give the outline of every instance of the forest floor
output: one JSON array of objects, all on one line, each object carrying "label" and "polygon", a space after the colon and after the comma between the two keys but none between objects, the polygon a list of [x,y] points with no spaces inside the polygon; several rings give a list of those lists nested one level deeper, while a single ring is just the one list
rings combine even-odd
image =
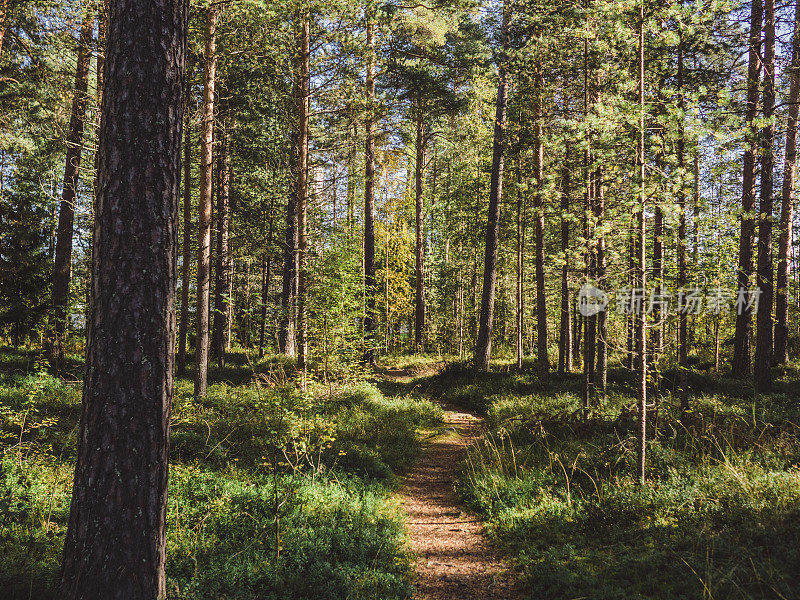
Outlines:
[{"label": "forest floor", "polygon": [[[481,436],[483,419],[449,404],[439,403],[444,412],[444,428],[426,441],[422,454],[416,461],[398,495],[407,518],[407,528],[415,558],[415,598],[422,600],[448,600],[468,598],[479,600],[508,600],[518,598],[514,576],[508,573],[508,568],[494,544],[489,541],[481,522],[475,515],[465,511],[456,494],[455,488],[459,467],[466,457],[467,449]],[[414,374],[404,369],[388,369],[383,376],[399,386],[410,386]]]},{"label": "forest floor", "polygon": [[[177,379],[172,414],[166,569],[169,600],[366,600],[535,599],[755,600],[799,598],[800,559],[800,363],[775,369],[775,391],[757,396],[748,385],[701,365],[689,373],[690,412],[682,414],[675,370],[666,369],[648,391],[654,403],[647,444],[647,485],[636,484],[636,379],[618,365],[609,371],[608,397],[594,402],[589,420],[582,419],[581,373],[538,375],[530,362],[520,371],[507,359],[494,360],[492,371],[476,375],[467,364],[431,356],[390,356],[379,371],[331,385],[315,384],[303,395],[292,378],[293,364],[281,356],[267,356],[257,361],[238,348],[222,367],[212,364],[208,396],[197,399],[189,376]],[[52,375],[38,350],[0,347],[0,599],[53,600],[68,517],[81,399],[81,356],[71,356],[67,378]]]}]

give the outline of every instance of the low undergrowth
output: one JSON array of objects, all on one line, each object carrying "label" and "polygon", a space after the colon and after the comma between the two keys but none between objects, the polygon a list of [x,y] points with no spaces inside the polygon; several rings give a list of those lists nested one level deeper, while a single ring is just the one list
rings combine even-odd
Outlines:
[{"label": "low undergrowth", "polygon": [[[386,398],[372,384],[364,383],[337,388],[326,385],[301,394],[283,378],[284,369],[248,376],[229,367],[203,400],[194,399],[189,380],[178,380],[173,407],[167,533],[167,584],[169,597],[176,600],[225,599],[410,599],[410,562],[401,513],[390,495],[399,474],[408,468],[419,450],[419,431],[437,427],[442,421],[441,410],[430,402],[413,397]],[[80,386],[51,376],[35,361],[23,361],[17,352],[6,348],[0,358],[0,556],[0,588],[3,599],[53,599],[68,516],[80,405]]]},{"label": "low undergrowth", "polygon": [[621,386],[611,386],[608,401],[595,408],[589,422],[581,420],[580,401],[569,378],[542,385],[529,375],[500,373],[476,382],[450,374],[451,385],[435,384],[447,390],[445,397],[486,413],[488,431],[473,448],[461,471],[458,488],[463,500],[486,519],[489,532],[512,555],[529,598],[575,599],[796,598],[800,583],[800,403],[797,395],[778,393],[768,396],[695,395],[691,400],[692,411],[681,418],[678,401],[666,391],[654,395],[648,457],[648,484],[639,487],[635,480],[636,400]]}]

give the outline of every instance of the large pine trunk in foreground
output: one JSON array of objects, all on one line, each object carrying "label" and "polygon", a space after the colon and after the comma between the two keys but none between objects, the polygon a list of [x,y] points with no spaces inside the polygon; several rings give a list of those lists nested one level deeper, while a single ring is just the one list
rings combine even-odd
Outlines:
[{"label": "large pine trunk in foreground", "polygon": [[792,46],[792,65],[790,89],[788,102],[789,108],[787,123],[784,171],[782,188],[778,264],[776,280],[776,315],[774,349],[774,362],[781,364],[788,362],[788,340],[789,334],[788,323],[789,301],[789,263],[792,240],[793,205],[796,168],[798,113],[798,100],[800,100],[800,42],[800,3],[796,3],[793,41]]},{"label": "large pine trunk in foreground", "polygon": [[773,120],[775,99],[775,15],[774,0],[765,0],[764,7],[764,79],[762,100],[765,125],[762,129],[760,137],[761,179],[759,206],[757,272],[757,284],[760,294],[756,318],[757,324],[756,343],[753,372],[756,389],[760,391],[767,391],[771,385],[771,368],[773,345],[773,256],[772,239],[774,147],[775,125]]},{"label": "large pine trunk in foreground", "polygon": [[57,367],[63,358],[67,324],[73,243],[75,206],[82,151],[82,144],[85,122],[92,39],[94,27],[94,12],[89,5],[85,11],[79,41],[69,130],[66,141],[66,155],[63,185],[56,235],[55,253],[52,290],[52,298],[54,313],[54,333],[49,347],[51,362]]},{"label": "large pine trunk in foreground", "polygon": [[[495,122],[493,137],[493,157],[485,245],[484,273],[478,336],[475,350],[474,365],[476,371],[488,371],[491,353],[491,343],[497,273],[499,228],[500,224],[500,201],[502,197],[502,191],[504,170],[506,126],[508,91],[507,68],[501,61],[499,69]],[[502,33],[503,47],[507,50],[509,44],[510,10],[507,0],[504,4],[503,27]]]},{"label": "large pine trunk in foreground", "polygon": [[73,491],[58,600],[151,600],[165,598],[165,536],[170,408],[173,390],[177,224],[187,10],[186,1],[155,3],[144,0],[118,0],[112,4],[105,68],[105,84],[99,145],[99,178],[86,369]]},{"label": "large pine trunk in foreground", "polygon": [[[755,207],[755,175],[757,135],[753,123],[757,115],[759,84],[761,68],[760,48],[763,7],[760,0],[752,0],[750,22],[746,116],[745,149],[743,159],[742,216],[740,230],[737,288],[741,294],[749,289],[753,266],[753,248],[755,225],[753,214]],[[744,310],[738,312],[736,318],[732,373],[734,377],[745,377],[751,372],[750,349],[750,340],[751,320],[750,311]]]}]

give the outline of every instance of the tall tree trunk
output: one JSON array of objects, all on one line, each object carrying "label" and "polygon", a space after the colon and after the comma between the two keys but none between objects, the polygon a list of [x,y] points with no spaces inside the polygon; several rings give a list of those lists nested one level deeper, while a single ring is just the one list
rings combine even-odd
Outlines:
[{"label": "tall tree trunk", "polygon": [[118,0],[112,4],[105,69],[106,77],[99,145],[99,191],[94,232],[91,315],[86,356],[86,370],[73,491],[58,595],[59,600],[159,600],[165,598],[165,540],[170,410],[173,394],[176,264],[180,158],[188,2],[162,4],[132,0]]},{"label": "tall tree trunk", "polygon": [[307,308],[308,286],[308,275],[307,271],[308,259],[307,226],[308,172],[309,110],[310,29],[309,17],[307,13],[302,15],[302,22],[300,28],[299,84],[296,105],[298,124],[298,150],[297,207],[298,237],[298,361],[302,376],[301,389],[306,390],[308,354],[309,349],[308,342]]},{"label": "tall tree trunk", "polygon": [[213,331],[213,353],[216,357],[220,367],[225,367],[226,335],[228,329],[230,300],[229,292],[231,285],[231,264],[229,252],[229,209],[230,187],[230,153],[228,135],[225,130],[226,124],[222,123],[220,127],[220,155],[218,161],[218,178],[219,188],[217,193],[216,228],[217,239],[216,248],[216,268]]},{"label": "tall tree trunk", "polygon": [[[635,346],[636,342],[635,331],[635,315],[631,314],[626,316],[626,346],[625,357],[623,363],[625,367],[632,371],[635,369]],[[628,241],[628,282],[631,289],[636,287],[636,243],[634,229],[635,215],[630,222],[630,233]]]},{"label": "tall tree trunk", "polygon": [[572,332],[569,283],[569,274],[571,262],[569,252],[570,229],[568,216],[570,209],[571,177],[570,156],[571,143],[568,139],[566,143],[564,161],[562,173],[560,205],[561,213],[561,249],[563,256],[563,263],[561,277],[561,297],[558,369],[560,373],[570,372],[572,368]]},{"label": "tall tree trunk", "polygon": [[[596,349],[597,315],[590,315],[583,318],[584,337],[583,350],[583,419],[588,420],[595,391],[596,381]],[[590,150],[586,152],[586,186],[585,199],[587,215],[594,210],[594,176],[590,170]],[[587,244],[586,253],[586,273],[587,281],[592,282],[596,280],[596,255],[592,240],[586,235]]]},{"label": "tall tree trunk", "polygon": [[[484,271],[479,328],[475,351],[474,366],[476,371],[488,371],[489,367],[497,274],[498,244],[504,168],[508,89],[507,71],[504,56],[499,63],[495,122],[493,136],[493,157],[485,245],[485,254]],[[504,0],[503,7],[502,42],[504,51],[508,50],[511,13],[510,0]]]},{"label": "tall tree trunk", "polygon": [[[688,409],[688,388],[687,383],[688,355],[688,314],[685,306],[678,306],[677,336],[678,346],[678,365],[680,376],[681,411],[684,415]],[[684,291],[687,284],[686,265],[686,194],[682,185],[678,192],[679,221],[678,228],[677,261],[678,270],[677,283],[679,290]],[[681,38],[678,49],[677,79],[679,108],[678,140],[677,142],[678,166],[681,178],[685,165],[685,132],[683,116],[685,102],[683,90],[684,74],[684,60],[683,39]],[[699,139],[697,152],[699,156]]]},{"label": "tall tree trunk", "polygon": [[288,357],[294,358],[296,354],[296,331],[298,276],[298,246],[299,242],[297,224],[297,191],[296,187],[297,175],[298,140],[297,132],[292,132],[292,164],[291,169],[295,179],[295,184],[289,194],[286,207],[286,223],[284,244],[281,304],[281,316],[279,326],[278,339],[279,351]]},{"label": "tall tree trunk", "polygon": [[424,263],[425,244],[424,239],[424,202],[423,191],[426,154],[426,144],[424,128],[424,114],[421,100],[417,99],[415,110],[416,135],[415,146],[416,151],[415,172],[415,209],[416,227],[415,260],[415,350],[420,353],[424,352],[425,304]]},{"label": "tall tree trunk", "polygon": [[522,161],[520,156],[517,167],[517,181],[518,185],[517,192],[516,237],[516,313],[515,342],[517,369],[522,370],[524,361],[524,311],[525,307],[524,270],[524,254],[525,232],[524,213],[525,209],[524,202],[524,194],[521,187],[522,169]]},{"label": "tall tree trunk", "polygon": [[[694,175],[693,188],[693,236],[692,259],[694,265],[699,265],[700,235],[700,214],[701,210],[700,193],[700,141],[698,137],[696,143],[695,150],[693,171]],[[688,366],[688,354],[691,347],[694,343],[697,317],[695,315],[687,325],[686,338],[686,344],[687,364]]]},{"label": "tall tree trunk", "polygon": [[[640,182],[640,205],[638,213],[638,277],[637,286],[643,293],[646,288],[646,228],[645,207],[646,203],[645,104],[645,84],[644,23],[644,3],[640,3],[639,42],[639,132],[640,136],[638,161]],[[646,450],[647,400],[647,359],[646,312],[642,307],[636,316],[637,321],[638,384],[637,388],[639,415],[639,424],[637,451],[638,478],[639,484],[644,484],[646,475]]]},{"label": "tall tree trunk", "polygon": [[[596,278],[601,289],[605,289],[606,277],[606,255],[605,237],[603,231],[603,224],[605,217],[605,200],[603,182],[603,168],[598,165],[594,178],[596,218],[597,229],[596,234]],[[595,387],[598,393],[600,403],[605,403],[607,392],[607,358],[608,354],[607,331],[607,313],[605,309],[596,314],[596,354]]]},{"label": "tall tree trunk", "polygon": [[534,200],[535,219],[534,223],[535,251],[536,301],[537,323],[537,365],[541,376],[545,378],[549,370],[547,313],[546,302],[544,260],[544,176],[543,113],[543,81],[540,64],[534,65],[535,73],[535,89],[536,97],[534,135],[534,174],[536,178]]},{"label": "tall tree trunk", "polygon": [[375,180],[375,114],[375,45],[373,12],[374,8],[370,5],[366,34],[367,54],[366,94],[369,105],[365,125],[365,183],[364,226],[364,264],[365,310],[364,326],[366,346],[364,356],[364,362],[371,364],[375,363],[376,301],[377,288],[375,270],[374,206]]},{"label": "tall tree trunk", "polygon": [[798,114],[798,101],[800,101],[800,3],[796,3],[795,10],[794,35],[792,43],[792,60],[790,74],[791,81],[788,101],[789,111],[787,122],[784,171],[782,189],[780,227],[776,289],[776,314],[774,360],[778,365],[788,362],[788,337],[789,275],[790,271],[789,254],[792,246],[793,198],[795,182],[796,166]]},{"label": "tall tree trunk", "polygon": [[767,391],[771,385],[770,369],[772,360],[773,342],[773,255],[772,240],[774,147],[775,125],[773,120],[775,97],[775,17],[774,0],[765,0],[764,9],[764,80],[762,101],[764,118],[767,124],[761,130],[761,181],[759,206],[757,284],[760,291],[759,306],[756,319],[757,324],[756,347],[754,359],[754,379],[756,387],[759,391]]},{"label": "tall tree trunk", "polygon": [[[592,140],[591,131],[587,129],[583,168],[584,180],[584,219],[583,226],[586,243],[585,252],[585,273],[587,283],[595,281],[595,255],[590,233],[589,215],[594,213],[594,193],[593,174],[591,169],[592,155]],[[595,354],[596,330],[596,315],[582,317],[584,333],[583,356],[583,384],[582,389],[583,419],[588,420],[594,391],[596,360]],[[584,41],[584,87],[583,110],[584,118],[588,119],[590,94],[589,87],[589,70],[588,37]]]},{"label": "tall tree trunk", "polygon": [[[761,0],[751,0],[749,45],[746,120],[745,148],[743,160],[742,216],[739,245],[739,261],[737,279],[738,294],[748,294],[753,268],[753,247],[755,228],[755,221],[753,217],[755,209],[755,171],[757,151],[757,132],[754,125],[754,121],[757,115],[761,59],[760,55],[761,31],[763,9]],[[750,346],[751,317],[749,309],[737,311],[732,368],[732,376],[741,378],[751,374]]]},{"label": "tall tree trunk", "polygon": [[213,137],[216,69],[217,65],[216,38],[217,8],[212,5],[207,10],[207,20],[201,142],[200,186],[198,208],[199,227],[198,232],[196,325],[195,369],[194,391],[196,396],[201,398],[205,396],[207,391],[207,376],[209,349],[209,321],[211,254],[211,235],[213,176]]},{"label": "tall tree trunk", "polygon": [[66,157],[63,184],[62,197],[59,210],[52,289],[54,327],[53,338],[50,343],[50,358],[55,368],[60,368],[60,364],[63,359],[64,344],[68,326],[69,291],[71,275],[75,206],[82,150],[82,142],[84,130],[92,40],[94,27],[94,14],[92,5],[86,4],[79,40],[69,130],[66,140]]},{"label": "tall tree trunk", "polygon": [[[107,36],[110,0],[102,0],[98,7],[98,33],[96,63],[96,106],[97,110],[95,128],[99,135],[100,117],[102,110],[103,84],[103,76]],[[99,169],[99,154],[95,150],[94,157],[94,166],[95,174],[93,184],[90,218],[91,227],[93,227],[99,189],[98,173]],[[85,319],[88,324],[90,316],[91,292],[91,285],[87,285],[85,292]],[[92,241],[90,237],[89,246],[88,270],[91,271]]]},{"label": "tall tree trunk", "polygon": [[261,313],[259,339],[259,357],[263,357],[264,353],[266,322],[267,318],[267,307],[269,303],[269,295],[271,279],[271,272],[272,254],[274,230],[274,218],[273,214],[274,206],[274,195],[270,194],[270,203],[267,215],[268,227],[267,245],[264,254],[262,273],[262,288]]},{"label": "tall tree trunk", "polygon": [[177,361],[177,376],[183,376],[185,372],[189,310],[189,281],[191,273],[191,236],[192,232],[191,203],[191,130],[190,125],[191,113],[189,103],[190,94],[187,88],[185,93],[186,101],[184,108],[185,123],[184,127],[183,180],[183,245],[181,285],[181,309],[178,340],[179,346]]},{"label": "tall tree trunk", "polygon": [[348,133],[350,136],[350,141],[348,151],[348,164],[346,208],[347,212],[347,226],[348,240],[351,240],[354,220],[355,188],[355,181],[357,176],[356,169],[356,155],[358,132],[358,125],[353,119],[352,127],[348,127]]}]

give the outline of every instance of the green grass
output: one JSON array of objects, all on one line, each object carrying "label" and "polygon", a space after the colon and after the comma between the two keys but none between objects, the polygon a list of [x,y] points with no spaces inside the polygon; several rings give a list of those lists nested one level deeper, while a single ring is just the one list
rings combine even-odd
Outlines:
[{"label": "green grass", "polygon": [[[410,396],[387,398],[372,384],[362,383],[339,387],[315,386],[305,395],[292,386],[284,360],[270,357],[254,365],[242,356],[234,355],[225,370],[213,370],[208,395],[202,402],[193,397],[190,380],[177,380],[172,419],[170,483],[167,528],[167,583],[170,599],[399,599],[411,597],[410,557],[401,512],[390,494],[419,451],[421,433],[442,423],[441,410],[429,401]],[[0,350],[0,550],[0,588],[3,599],[53,599],[68,514],[81,394],[79,382],[66,383],[42,370],[36,355],[7,348]]]},{"label": "green grass", "polygon": [[528,598],[574,599],[796,598],[800,583],[800,402],[795,369],[785,369],[773,395],[754,398],[752,393],[719,393],[743,388],[738,382],[703,375],[692,397],[692,412],[680,419],[677,399],[672,397],[668,382],[650,395],[658,404],[658,413],[651,409],[652,422],[658,421],[658,437],[648,443],[648,485],[638,486],[635,480],[635,401],[624,372],[611,372],[608,402],[595,409],[589,423],[581,421],[580,378],[551,376],[546,384],[524,371],[473,376],[466,368],[455,366],[436,377],[418,383],[454,403],[486,415],[488,431],[470,453],[459,478],[458,490],[464,501],[487,521],[488,530],[513,559]]}]

